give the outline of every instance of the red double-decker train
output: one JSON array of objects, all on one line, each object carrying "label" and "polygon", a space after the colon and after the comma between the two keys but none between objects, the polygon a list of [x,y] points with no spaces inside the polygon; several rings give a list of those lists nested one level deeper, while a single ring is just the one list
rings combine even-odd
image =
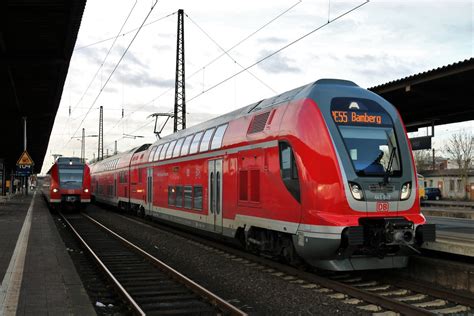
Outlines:
[{"label": "red double-decker train", "polygon": [[271,98],[265,99],[209,121],[175,133],[157,141],[108,158],[91,166],[93,195],[97,201],[198,230],[236,239],[250,250],[284,258],[291,262],[302,260],[314,266],[335,271],[403,267],[407,265],[408,258],[422,242],[435,240],[435,226],[425,224],[425,217],[420,213],[415,166],[403,122],[396,109],[383,98],[348,81],[325,79],[306,85]]},{"label": "red double-decker train", "polygon": [[50,169],[44,179],[43,189],[43,193],[51,209],[56,210],[64,208],[72,209],[76,210],[83,209],[91,202],[91,182],[90,169],[88,165],[82,162],[80,158],[70,157],[59,157]]}]

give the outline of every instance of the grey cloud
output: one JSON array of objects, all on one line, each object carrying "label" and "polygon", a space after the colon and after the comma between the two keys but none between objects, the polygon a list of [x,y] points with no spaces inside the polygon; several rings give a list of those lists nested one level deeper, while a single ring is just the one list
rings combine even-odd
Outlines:
[{"label": "grey cloud", "polygon": [[132,86],[139,87],[145,87],[149,86],[165,88],[170,88],[174,87],[174,79],[164,79],[153,77],[146,71],[143,69],[132,68],[128,66],[124,65],[116,72],[115,77],[119,82]]},{"label": "grey cloud", "polygon": [[[260,63],[258,66],[262,69],[270,73],[297,73],[301,72],[301,69],[297,67],[290,65],[295,61],[279,53]],[[259,59],[264,57],[272,53],[266,50],[262,50],[259,55]]]},{"label": "grey cloud", "polygon": [[286,41],[285,39],[277,37],[265,37],[267,38],[262,38],[258,40],[262,43],[274,44],[278,44],[285,43]]}]

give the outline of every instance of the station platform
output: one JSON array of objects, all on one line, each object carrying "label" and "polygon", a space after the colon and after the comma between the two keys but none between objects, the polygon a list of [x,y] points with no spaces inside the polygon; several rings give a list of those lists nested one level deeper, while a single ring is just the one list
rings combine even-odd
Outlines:
[{"label": "station platform", "polygon": [[54,221],[40,192],[34,192],[27,196],[21,195],[15,196],[0,203],[0,278],[2,282],[0,288],[0,315],[95,315],[96,313],[78,274],[56,228]]},{"label": "station platform", "polygon": [[428,223],[436,224],[437,232],[436,242],[425,243],[423,247],[426,249],[461,255],[465,256],[474,257],[474,220],[463,218],[457,218],[434,216],[426,216]]}]

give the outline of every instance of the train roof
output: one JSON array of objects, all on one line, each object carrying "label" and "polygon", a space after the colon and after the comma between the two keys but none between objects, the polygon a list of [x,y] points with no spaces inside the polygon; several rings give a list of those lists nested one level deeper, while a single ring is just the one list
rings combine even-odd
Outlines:
[{"label": "train roof", "polygon": [[315,87],[321,88],[324,84],[324,88],[334,88],[338,86],[355,87],[359,88],[359,86],[352,81],[337,79],[321,79],[316,81],[299,87],[282,93],[276,96],[259,101],[235,110],[204,122],[166,136],[158,140],[151,145],[158,145],[166,142],[184,137],[209,128],[219,126],[239,117],[246,116],[266,108],[274,107],[285,104],[291,100],[303,98],[311,95]]},{"label": "train roof", "polygon": [[[316,89],[333,89],[342,86],[359,88],[359,86],[353,82],[347,80],[333,79],[321,79],[316,81],[282,93],[276,96],[259,101],[214,118],[204,122],[166,136],[158,140],[152,144],[145,144],[107,158],[101,161],[96,162],[90,166],[99,171],[103,171],[126,167],[130,164],[132,159],[135,154],[144,151],[153,145],[155,146],[193,134],[197,132],[204,131],[209,128],[219,126],[241,117],[250,115],[263,109],[280,106],[296,99],[301,99],[314,94]],[[132,162],[132,164],[139,163],[148,158],[146,156],[140,157]]]}]

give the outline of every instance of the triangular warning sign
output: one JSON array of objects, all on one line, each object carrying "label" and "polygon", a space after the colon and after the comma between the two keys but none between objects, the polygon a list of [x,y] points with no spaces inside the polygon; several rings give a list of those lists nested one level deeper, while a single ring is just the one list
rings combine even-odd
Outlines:
[{"label": "triangular warning sign", "polygon": [[34,163],[27,151],[25,150],[22,154],[17,162],[17,165],[34,165]]}]

